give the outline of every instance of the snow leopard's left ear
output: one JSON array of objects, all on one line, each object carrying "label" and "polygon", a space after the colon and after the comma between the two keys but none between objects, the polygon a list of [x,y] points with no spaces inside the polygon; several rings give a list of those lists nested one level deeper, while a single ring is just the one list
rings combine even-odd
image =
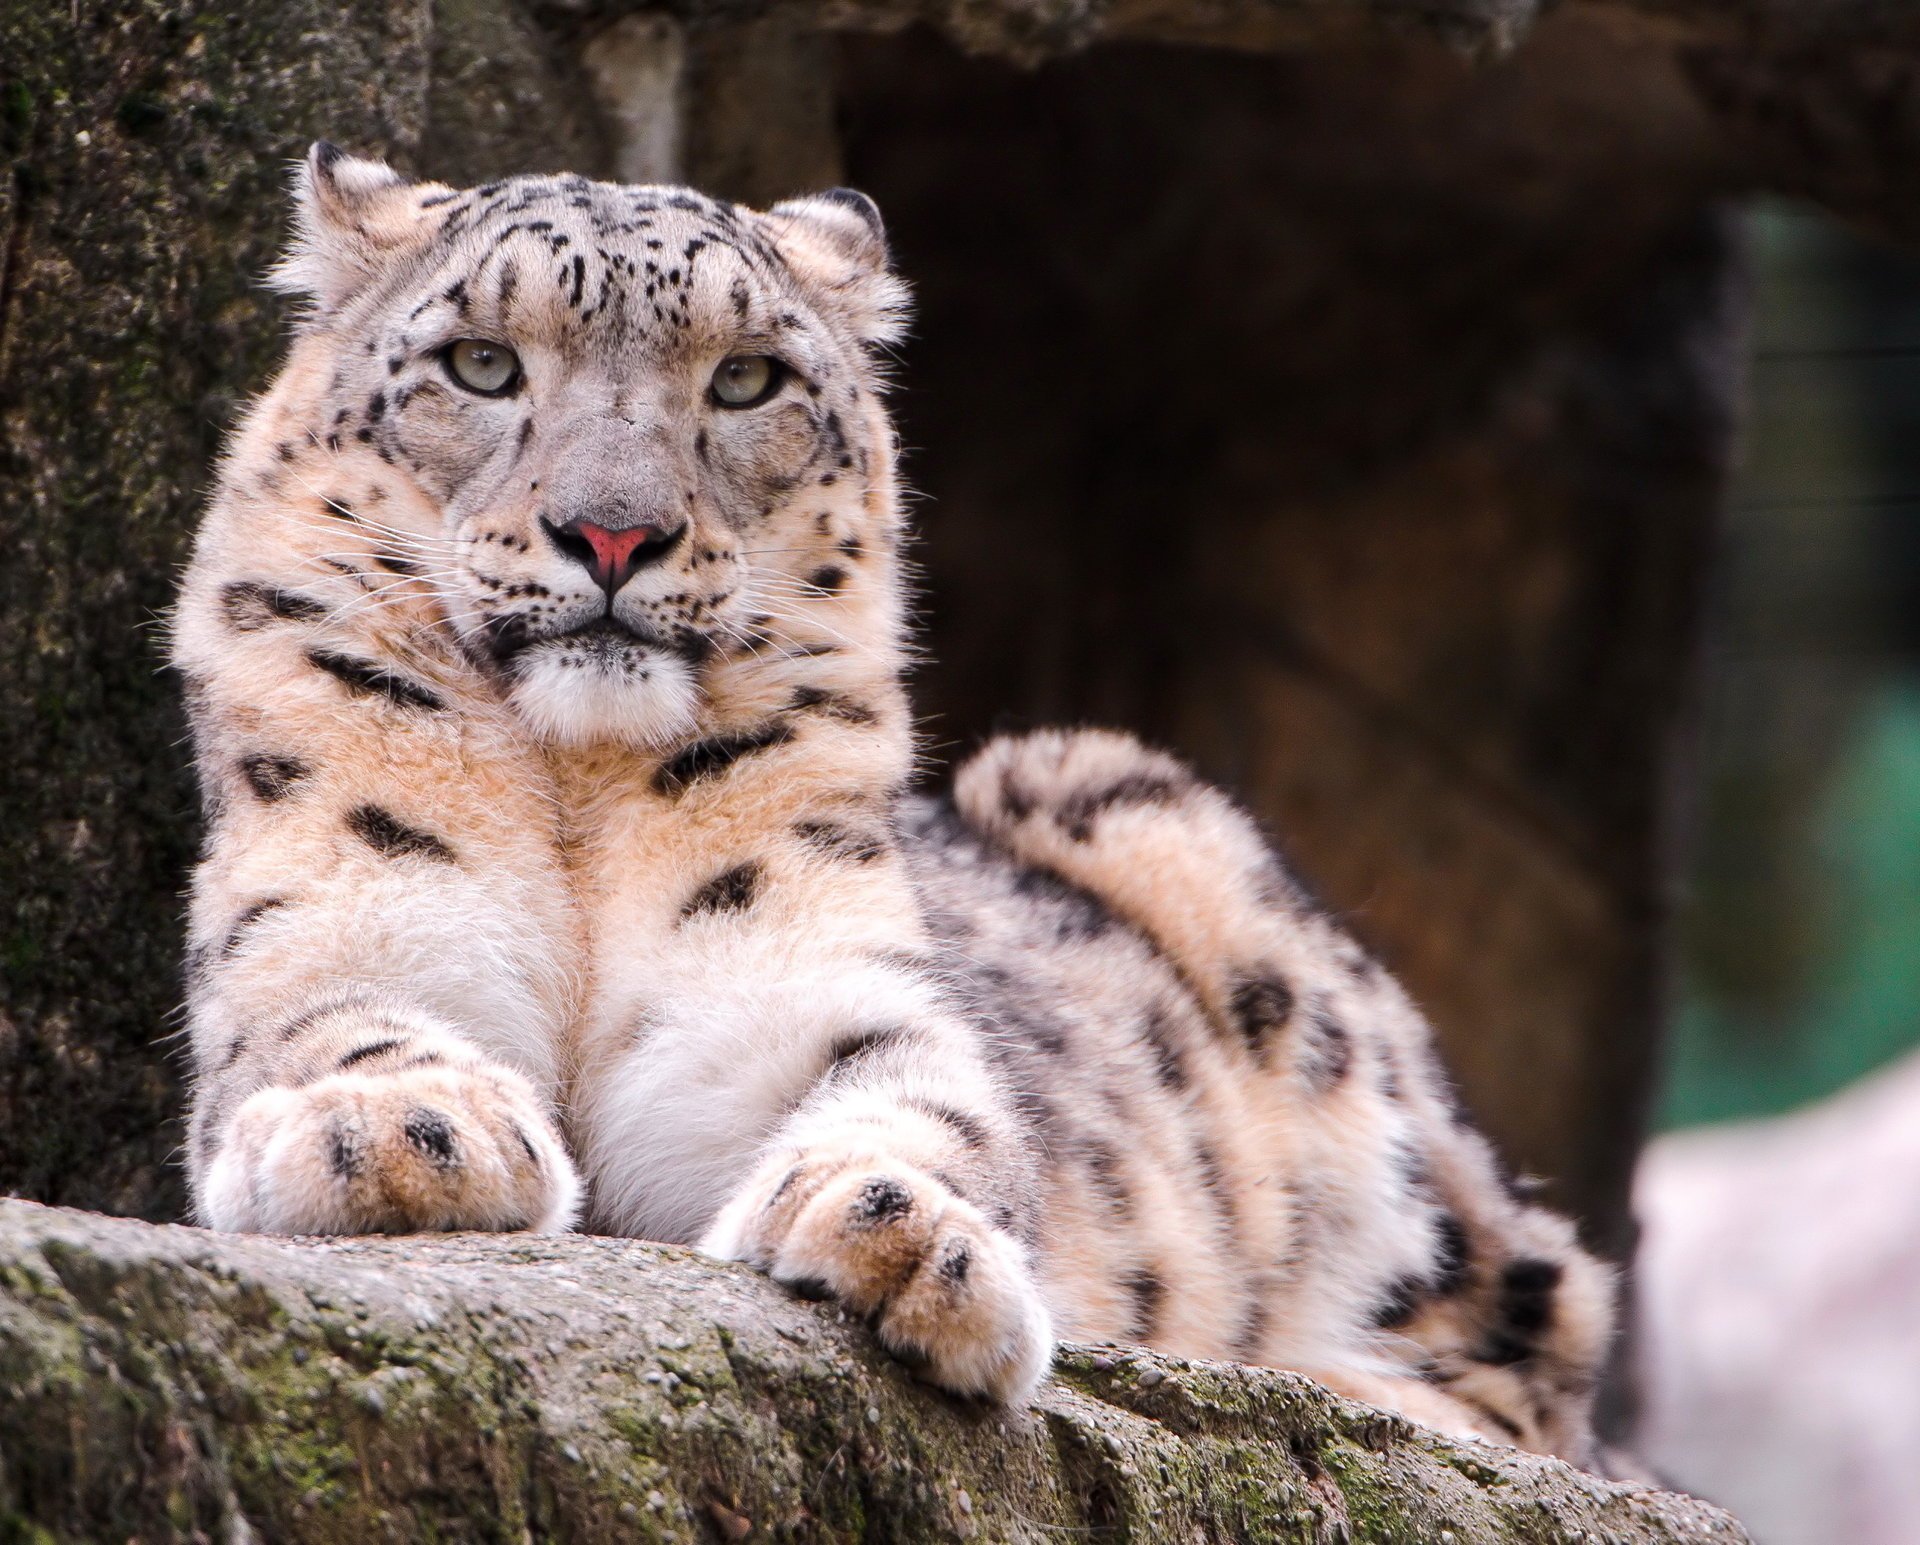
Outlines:
[{"label": "snow leopard's left ear", "polygon": [[839,188],[775,205],[764,217],[784,258],[818,298],[823,308],[841,317],[865,343],[892,343],[904,334],[908,322],[909,296],[906,284],[891,272],[885,230],[878,207],[865,195],[851,189]]},{"label": "snow leopard's left ear", "polygon": [[289,249],[269,275],[269,284],[283,292],[311,297],[320,313],[336,309],[398,257],[424,247],[435,227],[426,219],[425,200],[439,202],[453,191],[439,184],[411,182],[381,161],[354,157],[328,141],[317,141],[294,170],[295,230]]}]

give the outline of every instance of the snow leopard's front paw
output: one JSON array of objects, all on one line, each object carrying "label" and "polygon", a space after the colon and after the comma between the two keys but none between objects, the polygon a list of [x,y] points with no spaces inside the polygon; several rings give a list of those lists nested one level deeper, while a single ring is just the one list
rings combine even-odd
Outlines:
[{"label": "snow leopard's front paw", "polygon": [[342,1072],[299,1087],[270,1087],[253,1094],[235,1113],[209,1170],[203,1207],[208,1222],[218,1229],[270,1233],[362,1234],[462,1230],[552,1232],[570,1228],[579,1202],[580,1183],[559,1135],[525,1079],[491,1063],[462,1066],[433,1065],[383,1073]]},{"label": "snow leopard's front paw", "polygon": [[1018,1404],[1032,1392],[1050,1364],[1052,1346],[1051,1323],[1019,1243],[945,1186],[911,1165],[872,1151],[815,1151],[770,1162],[721,1213],[699,1247],[710,1256],[747,1262],[808,1297],[830,1297],[870,1320],[884,1346],[944,1389]]}]

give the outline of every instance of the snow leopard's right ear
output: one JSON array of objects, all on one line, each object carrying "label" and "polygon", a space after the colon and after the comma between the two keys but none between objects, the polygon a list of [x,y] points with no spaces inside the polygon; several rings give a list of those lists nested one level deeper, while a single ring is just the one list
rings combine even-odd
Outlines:
[{"label": "snow leopard's right ear", "polygon": [[424,216],[424,200],[439,202],[453,191],[439,184],[408,181],[382,161],[355,157],[325,140],[316,142],[294,171],[295,225],[288,252],[269,274],[268,283],[281,292],[310,297],[321,314],[337,308],[398,256],[425,245],[434,228]]}]

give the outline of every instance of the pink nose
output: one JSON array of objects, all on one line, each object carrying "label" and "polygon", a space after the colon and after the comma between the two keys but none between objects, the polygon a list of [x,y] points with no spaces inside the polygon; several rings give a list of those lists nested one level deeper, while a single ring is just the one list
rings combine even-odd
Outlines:
[{"label": "pink nose", "polygon": [[543,521],[549,536],[563,553],[581,563],[600,587],[612,596],[638,571],[665,556],[685,533],[684,525],[671,532],[647,524],[615,529],[585,520],[575,520],[559,526]]}]

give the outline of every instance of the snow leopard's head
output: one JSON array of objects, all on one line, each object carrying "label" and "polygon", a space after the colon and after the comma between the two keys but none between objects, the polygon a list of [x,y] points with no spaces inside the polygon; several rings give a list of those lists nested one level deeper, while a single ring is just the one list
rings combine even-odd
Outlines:
[{"label": "snow leopard's head", "polygon": [[298,170],[298,237],[276,274],[278,287],[307,297],[306,335],[332,345],[322,435],[334,452],[369,453],[437,513],[437,530],[415,531],[395,517],[392,557],[433,585],[463,642],[506,673],[512,703],[538,732],[553,742],[659,744],[685,731],[697,712],[702,664],[717,653],[779,638],[782,619],[837,593],[849,576],[845,560],[893,517],[891,429],[879,404],[875,350],[903,328],[905,288],[890,272],[879,213],[865,196],[841,189],[757,212],[676,187],[611,185],[576,176],[510,178],[465,191],[415,181],[321,143]]}]

